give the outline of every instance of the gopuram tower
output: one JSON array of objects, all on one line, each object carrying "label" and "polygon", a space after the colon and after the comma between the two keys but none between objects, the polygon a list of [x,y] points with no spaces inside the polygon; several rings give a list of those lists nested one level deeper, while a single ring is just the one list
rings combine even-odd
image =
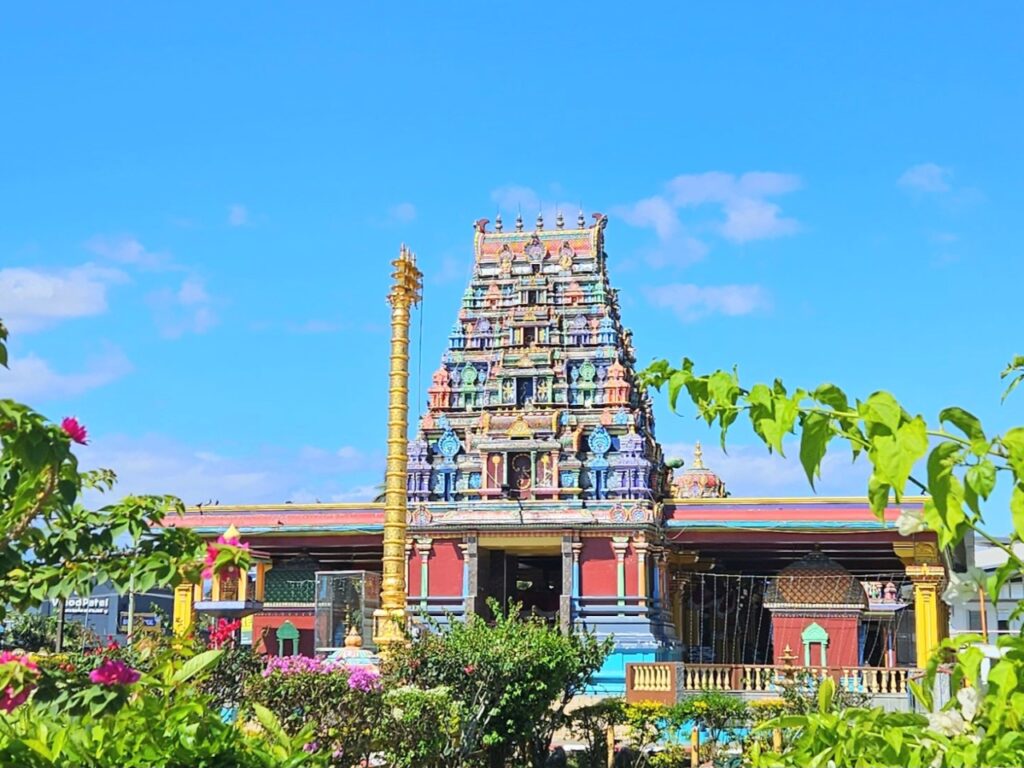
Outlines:
[{"label": "gopuram tower", "polygon": [[647,394],[635,387],[632,334],[622,325],[616,291],[609,284],[604,238],[607,217],[596,213],[588,226],[581,211],[574,228],[566,228],[560,213],[554,229],[545,229],[541,215],[529,231],[518,216],[513,231],[505,231],[499,214],[492,232],[485,218],[475,223],[473,277],[467,287],[445,351],[427,393],[427,409],[409,446],[408,487],[410,539],[407,543],[410,613],[423,612],[440,620],[514,602],[565,627],[580,626],[616,638],[616,653],[605,672],[609,683],[620,685],[624,662],[666,658],[677,646],[663,599],[668,585],[659,516],[667,475]]}]

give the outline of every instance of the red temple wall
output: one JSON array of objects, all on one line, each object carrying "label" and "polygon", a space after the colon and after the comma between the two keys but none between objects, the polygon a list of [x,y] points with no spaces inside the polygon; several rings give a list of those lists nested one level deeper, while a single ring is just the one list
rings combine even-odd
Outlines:
[{"label": "red temple wall", "polygon": [[614,596],[617,592],[617,579],[615,555],[609,538],[595,538],[587,537],[582,539],[583,546],[580,554],[581,584],[581,596]]},{"label": "red temple wall", "polygon": [[428,584],[430,596],[459,596],[463,594],[463,570],[462,553],[457,540],[453,539],[435,539],[433,544],[432,553],[429,561]]},{"label": "red temple wall", "polygon": [[[795,658],[793,664],[799,666],[804,665],[804,654],[801,634],[811,623],[816,623],[823,627],[830,637],[826,652],[828,666],[857,666],[859,661],[858,644],[858,634],[859,620],[857,616],[807,616],[777,615],[773,618],[773,655],[775,664],[784,664],[782,657],[788,644]],[[820,666],[820,652],[818,644],[811,646],[811,666]]]},{"label": "red temple wall", "polygon": [[408,576],[407,592],[409,596],[419,596],[421,593],[421,586],[422,582],[421,575],[422,559],[415,546],[409,553]]},{"label": "red temple wall", "polygon": [[[266,653],[271,656],[276,656],[278,652],[278,644],[275,629],[286,621],[291,621],[299,631],[299,654],[310,656],[315,655],[314,616],[310,614],[289,614],[276,612],[272,615],[264,614],[258,614],[253,617],[253,646],[258,651],[263,650],[264,644]],[[286,642],[286,650],[290,650],[291,642]],[[264,636],[264,630],[267,630],[264,641],[260,641]]]}]

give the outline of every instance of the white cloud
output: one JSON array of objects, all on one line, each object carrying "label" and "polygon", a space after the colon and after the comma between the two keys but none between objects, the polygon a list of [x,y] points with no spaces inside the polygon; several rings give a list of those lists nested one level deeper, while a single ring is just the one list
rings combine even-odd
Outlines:
[{"label": "white cloud", "polygon": [[391,207],[389,211],[389,215],[392,221],[399,224],[404,224],[412,222],[417,217],[417,210],[414,204],[407,202],[403,202]]},{"label": "white cloud", "polygon": [[652,227],[662,241],[668,240],[674,237],[679,231],[681,226],[676,209],[669,201],[660,196],[653,196],[639,201],[629,206],[624,206],[618,209],[618,214],[627,224],[637,227]]},{"label": "white cloud", "polygon": [[699,174],[686,174],[675,177],[665,186],[673,205],[680,207],[693,207],[708,204],[720,204],[726,220],[718,223],[717,229],[724,238],[739,243],[788,235],[800,230],[796,219],[781,217],[781,207],[763,198],[783,195],[797,190],[803,185],[797,175],[772,172],[749,172],[738,176],[721,172],[708,172]]},{"label": "white cloud", "polygon": [[95,254],[112,261],[145,269],[152,270],[172,269],[177,268],[169,254],[147,250],[140,241],[129,235],[117,236],[95,236],[85,243],[86,249]]},{"label": "white cloud", "polygon": [[107,311],[107,289],[112,284],[124,282],[129,278],[117,269],[102,268],[87,264],[80,267],[63,270],[47,271],[24,268],[8,268],[0,270],[0,316],[13,332],[26,332],[42,329],[67,319],[99,315]]},{"label": "white cloud", "polygon": [[162,336],[166,338],[178,338],[187,333],[203,334],[217,324],[218,318],[212,306],[213,301],[207,292],[204,282],[196,277],[185,278],[177,290],[166,288],[151,293],[147,298],[153,310],[155,320]]},{"label": "white cloud", "polygon": [[0,369],[0,393],[5,397],[32,402],[76,396],[110,383],[132,371],[133,366],[123,352],[115,348],[111,348],[102,354],[87,360],[84,371],[67,373],[54,370],[47,361],[33,354],[22,357],[12,357],[9,363],[9,370]]},{"label": "white cloud", "polygon": [[[869,467],[863,460],[851,465],[850,454],[837,444],[825,457],[822,463],[822,478],[815,481],[815,490],[811,488],[799,459],[799,447],[797,441],[791,439],[784,444],[786,455],[770,454],[764,445],[728,444],[728,453],[722,453],[715,434],[702,443],[705,465],[721,477],[731,495],[737,497],[790,496],[809,496],[815,493],[824,496],[857,496],[866,495]],[[688,442],[663,443],[665,457],[685,459],[684,468],[675,470],[676,477],[691,464],[694,445]]]},{"label": "white cloud", "polygon": [[93,429],[90,445],[76,449],[86,468],[109,467],[117,472],[119,481],[115,491],[118,496],[130,493],[167,493],[179,496],[188,504],[218,501],[222,504],[244,504],[327,501],[371,501],[376,477],[383,478],[384,457],[349,447],[333,450],[309,446],[293,451],[259,447],[243,455],[228,456],[226,451],[187,445],[166,436],[153,434],[141,436],[105,435]]},{"label": "white cloud", "polygon": [[249,213],[247,207],[241,204],[236,204],[229,205],[227,220],[228,224],[233,227],[240,227],[249,224]]},{"label": "white cloud", "polygon": [[770,297],[760,285],[743,285],[701,286],[693,284],[675,283],[646,288],[646,294],[649,302],[656,307],[669,309],[685,322],[691,322],[713,314],[732,316],[746,315],[756,311],[769,309],[771,305]]},{"label": "white cloud", "polygon": [[[795,219],[784,217],[780,206],[765,199],[789,193],[801,188],[801,180],[796,175],[770,172],[750,172],[738,175],[714,171],[705,173],[679,175],[665,184],[663,193],[642,199],[632,204],[612,207],[612,212],[630,226],[653,228],[659,240],[658,245],[642,254],[649,265],[656,268],[667,266],[686,266],[704,258],[708,250],[707,244],[693,235],[691,228],[714,232],[727,240],[738,243],[789,235],[799,231],[800,225]],[[680,210],[705,206],[718,205],[724,218],[714,221],[698,221],[687,227],[680,217]]]},{"label": "white cloud", "polygon": [[951,191],[952,169],[929,162],[916,165],[909,168],[896,180],[899,186],[912,190],[929,193],[942,193]]},{"label": "white cloud", "polygon": [[183,281],[177,295],[178,301],[184,305],[203,304],[209,302],[210,298],[206,292],[204,283],[200,280],[195,278],[190,278]]}]

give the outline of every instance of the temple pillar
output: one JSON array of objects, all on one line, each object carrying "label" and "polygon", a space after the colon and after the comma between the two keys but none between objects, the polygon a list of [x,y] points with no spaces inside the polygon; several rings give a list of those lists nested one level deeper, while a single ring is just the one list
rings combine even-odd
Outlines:
[{"label": "temple pillar", "polygon": [[411,538],[407,538],[405,544],[405,570],[406,584],[408,585],[412,583],[411,557],[414,545],[414,540]]},{"label": "temple pillar", "polygon": [[938,548],[934,542],[910,540],[895,542],[893,546],[894,552],[905,563],[905,572],[912,582],[914,595],[916,663],[919,668],[927,667],[930,657],[948,632],[940,596],[941,587],[945,579],[945,569],[940,563]]},{"label": "temple pillar", "polygon": [[648,587],[647,556],[651,546],[644,539],[640,538],[634,544],[634,548],[637,554],[637,589],[639,600],[640,607],[646,607],[648,603]]},{"label": "temple pillar", "polygon": [[430,537],[421,537],[416,540],[416,546],[420,559],[420,605],[422,609],[427,609],[427,600],[429,593],[429,559],[433,542]]},{"label": "temple pillar", "polygon": [[629,536],[612,536],[612,546],[616,561],[616,567],[617,597],[620,598],[618,602],[619,606],[624,606],[625,588],[625,557],[629,544]]},{"label": "temple pillar", "polygon": [[906,567],[906,573],[913,583],[915,618],[915,643],[917,667],[922,668],[927,667],[930,657],[938,646],[943,634],[940,617],[940,607],[939,591],[945,577],[945,570],[942,566],[928,565],[911,565]]},{"label": "temple pillar", "polygon": [[561,544],[562,564],[562,574],[559,613],[560,626],[564,632],[568,632],[572,624],[573,591],[576,580],[576,567],[574,563],[574,544],[571,535],[563,535]]},{"label": "temple pillar", "polygon": [[464,553],[465,597],[464,609],[466,616],[477,612],[477,598],[479,591],[479,577],[478,538],[474,534],[466,537]]},{"label": "temple pillar", "polygon": [[174,590],[173,613],[172,623],[175,636],[182,636],[186,634],[194,622],[195,585],[187,581],[176,586]]}]

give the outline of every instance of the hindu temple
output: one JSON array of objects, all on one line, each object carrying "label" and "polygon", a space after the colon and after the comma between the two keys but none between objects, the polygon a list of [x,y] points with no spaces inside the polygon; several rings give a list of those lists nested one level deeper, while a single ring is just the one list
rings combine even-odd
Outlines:
[{"label": "hindu temple", "polygon": [[[942,553],[931,533],[901,535],[895,524],[902,510],[921,507],[922,499],[904,499],[876,518],[865,498],[735,498],[700,453],[669,462],[657,440],[652,400],[637,383],[635,350],[609,272],[605,215],[580,213],[573,227],[560,214],[550,228],[540,215],[528,228],[520,215],[507,230],[501,218],[477,220],[467,257],[474,265],[439,363],[425,393],[427,407],[409,435],[405,567],[409,613],[414,631],[438,631],[445,623],[519,604],[523,613],[613,639],[615,651],[593,685],[597,692],[643,691],[644,686],[756,691],[780,664],[841,669],[860,685],[876,685],[878,694],[901,694],[910,673],[945,635],[947,620],[938,596],[948,567],[963,559],[964,552]],[[261,602],[243,620],[244,638],[267,653],[337,653],[356,632],[372,651],[369,616],[379,602],[384,520],[383,504],[367,503],[208,507],[178,522],[213,538],[232,525],[261,553]],[[176,606],[186,624],[196,601],[186,594]],[[279,643],[276,635],[283,626],[290,643]]]}]

